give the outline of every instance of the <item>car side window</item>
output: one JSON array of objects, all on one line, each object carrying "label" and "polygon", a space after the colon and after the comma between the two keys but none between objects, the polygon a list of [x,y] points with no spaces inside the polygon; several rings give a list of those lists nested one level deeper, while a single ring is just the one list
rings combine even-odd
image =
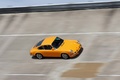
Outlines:
[{"label": "car side window", "polygon": [[44,46],[45,50],[51,50],[52,48],[52,46],[48,45],[46,45]]},{"label": "car side window", "polygon": [[41,46],[37,49],[43,50],[44,48],[45,47]]}]

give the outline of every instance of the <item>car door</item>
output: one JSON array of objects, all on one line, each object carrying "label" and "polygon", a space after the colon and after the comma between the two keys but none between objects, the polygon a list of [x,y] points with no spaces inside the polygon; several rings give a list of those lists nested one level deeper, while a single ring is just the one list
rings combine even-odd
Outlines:
[{"label": "car door", "polygon": [[59,51],[55,50],[51,45],[44,45],[45,50],[44,53],[46,57],[59,57]]}]

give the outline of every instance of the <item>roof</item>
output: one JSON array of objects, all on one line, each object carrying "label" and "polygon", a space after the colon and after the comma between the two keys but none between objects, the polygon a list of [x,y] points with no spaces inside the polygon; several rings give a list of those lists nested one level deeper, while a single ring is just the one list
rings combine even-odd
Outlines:
[{"label": "roof", "polygon": [[54,40],[55,40],[56,36],[51,36],[46,38],[45,38],[41,45],[51,45]]}]

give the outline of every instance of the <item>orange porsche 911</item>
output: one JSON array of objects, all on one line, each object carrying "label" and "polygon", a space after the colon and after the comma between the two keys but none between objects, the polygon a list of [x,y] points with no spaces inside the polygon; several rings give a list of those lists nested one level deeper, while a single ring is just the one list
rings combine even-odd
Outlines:
[{"label": "orange porsche 911", "polygon": [[41,59],[45,57],[63,57],[61,58],[66,59],[74,57],[78,55],[82,49],[83,49],[81,43],[80,45],[79,41],[75,40],[66,40],[65,38],[65,40],[55,36],[52,36],[48,37],[42,40],[35,45],[30,51],[30,55],[33,56],[38,57],[36,58]]}]

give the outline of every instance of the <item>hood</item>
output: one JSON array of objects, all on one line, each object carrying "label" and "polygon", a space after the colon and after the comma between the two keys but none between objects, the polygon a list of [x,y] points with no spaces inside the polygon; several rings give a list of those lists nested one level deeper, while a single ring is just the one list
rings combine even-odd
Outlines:
[{"label": "hood", "polygon": [[68,51],[73,50],[71,51],[76,52],[80,47],[80,45],[77,40],[64,40],[64,41],[59,48],[60,50],[64,50]]}]

